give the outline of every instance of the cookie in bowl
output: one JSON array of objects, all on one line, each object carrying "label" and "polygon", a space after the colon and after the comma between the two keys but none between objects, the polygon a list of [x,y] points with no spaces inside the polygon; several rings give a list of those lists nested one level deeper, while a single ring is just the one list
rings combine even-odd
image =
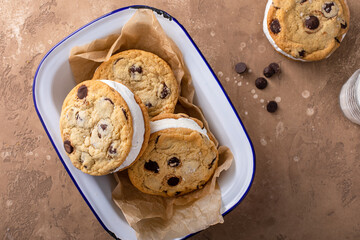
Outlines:
[{"label": "cookie in bowl", "polygon": [[266,7],[263,25],[263,30],[266,36],[274,48],[283,55],[291,59],[299,61],[317,61],[328,57],[339,47],[349,28],[350,13],[347,4],[345,0],[269,0]]},{"label": "cookie in bowl", "polygon": [[201,189],[212,176],[218,164],[218,152],[214,143],[204,127],[202,122],[194,118],[190,118],[186,115],[182,114],[161,114],[151,120],[150,124],[151,132],[149,143],[147,148],[144,153],[137,162],[128,169],[129,177],[133,185],[141,191],[145,193],[167,197],[180,196],[193,191],[197,189]]},{"label": "cookie in bowl", "polygon": [[179,96],[179,87],[171,68],[163,59],[152,53],[134,49],[121,52],[114,55],[107,61],[101,64],[94,73],[93,80],[98,79],[109,79],[121,82],[132,90],[136,94],[138,95],[147,108],[150,117],[153,117],[161,113],[173,113]]},{"label": "cookie in bowl", "polygon": [[150,134],[149,119],[146,109],[139,98],[135,95],[125,86],[120,83],[108,80],[101,80],[97,81],[89,80],[79,84],[72,89],[64,101],[60,118],[60,130],[63,141],[64,149],[74,166],[85,173],[92,175],[104,175],[125,169],[135,162],[146,148]]}]

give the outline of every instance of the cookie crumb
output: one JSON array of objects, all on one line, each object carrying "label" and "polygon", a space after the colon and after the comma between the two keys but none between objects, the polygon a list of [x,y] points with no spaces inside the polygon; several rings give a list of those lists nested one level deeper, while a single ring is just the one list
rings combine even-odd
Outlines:
[{"label": "cookie crumb", "polygon": [[308,108],[306,112],[306,113],[308,116],[312,116],[315,112],[313,108]]},{"label": "cookie crumb", "polygon": [[262,139],[261,137],[260,142],[262,146],[266,146],[267,145],[267,141],[263,138]]},{"label": "cookie crumb", "polygon": [[306,99],[310,97],[310,92],[307,90],[306,90],[302,92],[302,97]]}]

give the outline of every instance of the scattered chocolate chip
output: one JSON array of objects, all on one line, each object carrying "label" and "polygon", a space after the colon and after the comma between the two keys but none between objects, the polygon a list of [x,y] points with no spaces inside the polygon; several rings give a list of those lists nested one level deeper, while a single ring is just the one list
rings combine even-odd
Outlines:
[{"label": "scattered chocolate chip", "polygon": [[176,167],[180,165],[180,160],[176,157],[172,157],[172,158],[168,160],[168,166],[172,167]]},{"label": "scattered chocolate chip", "polygon": [[85,164],[84,167],[86,170],[88,168]]},{"label": "scattered chocolate chip", "polygon": [[270,101],[267,105],[267,110],[268,112],[273,113],[277,110],[278,106],[276,102],[274,101]]},{"label": "scattered chocolate chip", "polygon": [[78,89],[77,95],[79,99],[82,99],[86,97],[88,92],[88,88],[84,85],[81,85]]},{"label": "scattered chocolate chip", "polygon": [[279,73],[280,72],[280,68],[279,64],[275,63],[272,63],[268,66],[271,68],[276,72],[274,73]]},{"label": "scattered chocolate chip", "polygon": [[150,160],[147,162],[145,162],[144,167],[146,169],[155,173],[158,173],[159,171],[159,166],[157,162]]},{"label": "scattered chocolate chip", "polygon": [[163,99],[164,99],[169,96],[170,92],[170,90],[165,83],[161,83],[163,84],[163,88],[160,94],[160,98]]},{"label": "scattered chocolate chip", "polygon": [[176,193],[175,191],[175,196],[179,196],[177,195],[181,194],[181,191],[177,191]]},{"label": "scattered chocolate chip", "polygon": [[98,137],[101,138],[101,134],[99,133],[98,132]]},{"label": "scattered chocolate chip", "polygon": [[270,29],[274,34],[278,34],[281,30],[281,27],[278,19],[274,19],[270,24]]},{"label": "scattered chocolate chip", "polygon": [[340,44],[341,43],[339,39],[336,37],[335,36],[335,40]]},{"label": "scattered chocolate chip", "polygon": [[301,0],[300,4],[302,4],[306,2],[308,0]]},{"label": "scattered chocolate chip", "polygon": [[111,144],[108,150],[108,153],[111,155],[115,155],[117,153],[117,149],[112,147],[114,146],[112,145]]},{"label": "scattered chocolate chip", "polygon": [[337,5],[333,2],[325,2],[322,6],[322,7],[321,11],[326,18],[331,18],[335,17],[338,13],[339,9]]},{"label": "scattered chocolate chip", "polygon": [[274,69],[268,66],[269,67],[265,67],[263,71],[264,76],[268,78],[272,77],[275,73]]},{"label": "scattered chocolate chip", "polygon": [[341,27],[342,29],[346,29],[347,27],[347,23],[345,21],[343,25],[343,23],[341,23]]},{"label": "scattered chocolate chip", "polygon": [[330,13],[332,9],[332,8],[334,5],[334,3],[332,2],[326,2],[325,4],[324,2],[323,9],[326,13]]},{"label": "scattered chocolate chip", "polygon": [[318,28],[320,23],[318,18],[315,16],[308,16],[305,20],[305,25],[308,29],[313,30],[314,30]]},{"label": "scattered chocolate chip", "polygon": [[113,105],[114,105],[113,101],[111,99],[107,98],[103,99],[107,101],[108,101]]},{"label": "scattered chocolate chip", "polygon": [[167,190],[162,191],[166,194],[167,194]]},{"label": "scattered chocolate chip", "polygon": [[148,103],[145,103],[145,105],[147,108],[151,108],[153,106],[150,102],[146,102]]},{"label": "scattered chocolate chip", "polygon": [[259,89],[264,89],[266,88],[268,83],[266,79],[262,77],[258,78],[257,78],[255,82],[255,86]]},{"label": "scattered chocolate chip", "polygon": [[178,177],[172,177],[167,180],[167,184],[170,186],[175,186],[179,184],[180,180]]},{"label": "scattered chocolate chip", "polygon": [[115,65],[119,60],[123,59],[123,57],[119,57],[121,58],[116,59],[113,64]]},{"label": "scattered chocolate chip", "polygon": [[122,109],[123,113],[126,119],[127,121],[128,119],[128,118],[126,110],[123,108]]},{"label": "scattered chocolate chip", "polygon": [[208,169],[211,169],[213,165],[217,158],[216,156],[208,166]]},{"label": "scattered chocolate chip", "polygon": [[73,146],[72,146],[70,141],[69,140],[65,140],[64,143],[64,148],[67,153],[70,154],[73,152]]},{"label": "scattered chocolate chip", "polygon": [[305,52],[306,54],[305,50],[301,50],[300,52],[299,50],[299,56],[301,57],[305,57]]},{"label": "scattered chocolate chip", "polygon": [[105,131],[106,130],[108,125],[106,124],[100,124],[101,129]]},{"label": "scattered chocolate chip", "polygon": [[76,120],[80,119],[79,118],[79,112],[76,112],[75,117]]},{"label": "scattered chocolate chip", "polygon": [[139,73],[140,75],[143,71],[141,66],[137,67],[133,65],[129,68],[129,73],[134,74],[135,74],[135,72]]},{"label": "scattered chocolate chip", "polygon": [[155,143],[156,145],[160,137],[160,135],[158,135],[155,141]]},{"label": "scattered chocolate chip", "polygon": [[247,68],[247,65],[243,62],[239,62],[241,63],[237,63],[235,66],[235,70],[238,74],[242,74],[242,73],[246,72]]}]

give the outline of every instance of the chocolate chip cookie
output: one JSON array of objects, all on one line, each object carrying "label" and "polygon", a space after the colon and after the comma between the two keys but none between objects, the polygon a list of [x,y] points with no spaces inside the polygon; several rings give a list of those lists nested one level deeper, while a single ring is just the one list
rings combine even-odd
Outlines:
[{"label": "chocolate chip cookie", "polygon": [[90,80],[81,83],[70,91],[63,104],[60,120],[60,130],[66,152],[74,166],[84,172],[91,175],[103,175],[124,169],[130,166],[146,148],[150,132],[149,125],[149,118],[145,107],[139,98],[132,94],[131,91],[122,85],[125,90],[109,81],[94,81]]},{"label": "chocolate chip cookie", "polygon": [[150,194],[168,197],[179,196],[203,187],[213,174],[218,164],[218,153],[215,144],[208,135],[206,130],[200,121],[183,114],[161,114],[151,120],[150,124],[151,128],[151,133],[148,146],[144,153],[137,162],[129,168],[128,173],[132,184],[142,192]]},{"label": "chocolate chip cookie", "polygon": [[328,57],[339,47],[349,28],[350,13],[347,4],[345,0],[269,0],[265,11],[265,15],[263,25],[263,29],[265,34],[275,49],[284,55],[294,60],[305,61],[314,61],[321,60]]},{"label": "chocolate chip cookie", "polygon": [[94,79],[109,79],[121,82],[131,89],[134,93],[138,95],[148,109],[149,116],[153,117],[161,113],[173,113],[179,96],[179,86],[170,67],[163,59],[152,53],[140,50],[127,50],[114,55],[107,61],[101,64],[95,72],[93,78]]}]

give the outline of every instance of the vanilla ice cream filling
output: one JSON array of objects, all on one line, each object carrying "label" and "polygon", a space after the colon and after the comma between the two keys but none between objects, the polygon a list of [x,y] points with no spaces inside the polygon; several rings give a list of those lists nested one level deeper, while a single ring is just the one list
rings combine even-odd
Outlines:
[{"label": "vanilla ice cream filling", "polygon": [[132,118],[133,135],[131,149],[128,155],[123,163],[116,169],[112,172],[115,172],[125,168],[131,165],[136,159],[140,152],[143,145],[144,140],[145,128],[144,119],[142,111],[138,103],[136,102],[134,94],[125,86],[122,84],[114,81],[106,80],[99,80],[101,81],[117,91],[122,97],[128,105]]},{"label": "vanilla ice cream filling", "polygon": [[[294,60],[305,62],[308,62],[305,60],[300,58],[296,58],[289,54],[285,52],[279,47],[277,45],[271,36],[268,29],[267,22],[267,16],[273,1],[271,0],[269,0],[267,3],[266,7],[265,12],[263,23],[263,31],[269,41],[277,51],[281,53],[287,57]],[[343,34],[341,41],[343,40],[346,34],[347,33]],[[331,52],[326,58],[331,57],[329,56],[333,53]]]},{"label": "vanilla ice cream filling", "polygon": [[165,129],[174,128],[185,128],[189,129],[194,130],[204,135],[209,139],[209,137],[205,128],[204,126],[203,130],[194,120],[187,118],[181,118],[177,119],[169,118],[165,118],[167,119],[163,119],[154,121],[150,121],[150,124],[151,134]]}]

